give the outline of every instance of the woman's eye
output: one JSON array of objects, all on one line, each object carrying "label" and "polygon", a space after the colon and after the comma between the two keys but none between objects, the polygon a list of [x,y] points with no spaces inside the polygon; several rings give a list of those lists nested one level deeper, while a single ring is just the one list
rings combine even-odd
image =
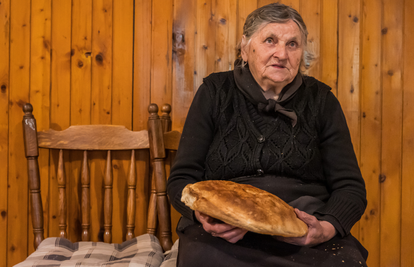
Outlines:
[{"label": "woman's eye", "polygon": [[292,48],[293,48],[297,47],[297,43],[295,42],[292,42],[288,43],[288,46]]},{"label": "woman's eye", "polygon": [[271,44],[269,43],[273,43],[273,40],[271,38],[267,38],[265,41],[265,42]]}]

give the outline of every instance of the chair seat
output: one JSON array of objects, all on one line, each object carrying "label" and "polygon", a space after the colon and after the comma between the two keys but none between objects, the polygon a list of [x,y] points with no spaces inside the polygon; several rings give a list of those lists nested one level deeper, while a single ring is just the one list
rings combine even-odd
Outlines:
[{"label": "chair seat", "polygon": [[136,267],[144,266],[147,267],[156,267],[160,266],[164,258],[163,251],[158,239],[154,235],[148,234],[144,234],[119,244],[111,244],[100,242],[78,242],[74,243],[64,238],[55,238],[57,237],[48,238],[41,242],[37,250],[33,253],[24,261],[14,266],[17,267],[40,266],[44,267],[48,266],[59,267],[70,266],[85,267],[89,266]]}]

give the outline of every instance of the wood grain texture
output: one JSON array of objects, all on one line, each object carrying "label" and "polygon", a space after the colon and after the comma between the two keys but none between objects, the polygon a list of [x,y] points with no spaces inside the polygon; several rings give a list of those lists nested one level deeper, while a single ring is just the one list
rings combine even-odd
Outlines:
[{"label": "wood grain texture", "polygon": [[[51,0],[34,1],[31,6],[31,38],[30,81],[30,102],[38,108],[33,112],[36,118],[38,130],[49,129],[50,125],[50,91],[51,77],[50,78],[51,65]],[[48,165],[49,159],[49,152],[41,150],[38,159],[39,165],[40,177],[49,177],[49,169]],[[45,192],[42,196],[43,203],[45,203],[43,212],[45,217],[48,217],[48,200],[49,184],[46,178],[41,184],[41,191]],[[29,253],[34,252],[34,247],[29,245]],[[29,232],[33,232],[29,225]],[[45,230],[49,226],[45,224]],[[28,244],[34,244],[30,240]],[[31,212],[28,213],[30,218]],[[30,235],[29,240],[33,237]]]},{"label": "wood grain texture", "polygon": [[320,51],[319,63],[320,69],[320,79],[332,88],[332,92],[337,96],[338,82],[337,78],[338,72],[338,63],[337,61],[338,53],[337,49],[338,45],[338,21],[337,17],[338,11],[338,1],[326,0],[321,0],[321,8]]},{"label": "wood grain texture", "polygon": [[6,1],[2,1],[2,5],[0,5],[0,25],[2,33],[0,36],[0,161],[4,163],[0,167],[0,193],[0,234],[3,238],[3,241],[0,241],[0,266],[7,266],[7,259],[8,211],[8,186],[9,148],[9,119],[8,115],[9,111],[9,96],[10,92],[9,83],[10,70],[9,61],[10,21],[10,0]]},{"label": "wood grain texture", "polygon": [[157,103],[160,105],[164,103],[171,103],[172,95],[172,45],[171,41],[173,25],[173,0],[152,0],[153,7],[152,12],[152,41],[151,46],[152,50],[151,75],[151,103]]},{"label": "wood grain texture", "polygon": [[112,104],[112,41],[112,36],[113,28],[112,24],[113,15],[112,0],[93,0],[92,19],[92,89],[91,94],[92,98],[91,115],[91,124],[111,124]]},{"label": "wood grain texture", "polygon": [[[173,113],[173,128],[182,129],[187,113],[192,101],[195,81],[195,74],[194,74],[196,62],[194,61],[195,49],[196,14],[196,1],[176,0],[174,6],[173,44],[172,65],[172,74],[174,78],[172,81],[172,106],[181,106]],[[160,105],[165,103],[159,103]]]},{"label": "wood grain texture", "polygon": [[[21,235],[28,236],[28,187],[27,168],[21,159],[24,159],[23,134],[21,124],[23,104],[29,101],[30,74],[30,1],[26,0],[15,0],[10,3],[10,45],[10,78],[9,111],[8,109],[9,123],[8,131],[9,139],[8,194],[10,198],[8,202],[7,221],[7,265],[12,266],[18,263],[27,256],[27,252],[29,244],[25,238],[21,238]],[[20,202],[24,205],[19,207]]]},{"label": "wood grain texture", "polygon": [[365,0],[362,5],[361,46],[361,114],[361,128],[360,132],[361,140],[361,157],[360,161],[361,171],[366,183],[368,205],[365,213],[360,222],[360,240],[369,252],[368,266],[380,266],[379,258],[380,254],[380,242],[379,235],[374,233],[380,233],[380,189],[381,157],[381,112],[382,108],[381,87],[381,71],[381,10],[375,8],[377,1]]},{"label": "wood grain texture", "polygon": [[[51,15],[52,19],[51,32],[51,66],[50,73],[51,79],[50,83],[51,87],[50,98],[50,128],[57,130],[65,129],[70,126],[71,104],[71,70],[72,20],[72,0],[53,0],[51,7]],[[58,221],[59,217],[59,209],[57,201],[48,201],[48,218],[45,218],[45,236],[58,236],[60,230]],[[50,151],[50,161],[54,164],[50,164],[49,173],[49,199],[58,199],[59,190],[56,173],[57,173],[58,151]],[[63,157],[69,160],[70,154],[65,151]],[[64,166],[69,171],[68,166]],[[42,184],[46,184],[45,180]]]},{"label": "wood grain texture", "polygon": [[197,15],[196,46],[195,59],[196,65],[195,67],[196,79],[194,91],[196,91],[201,84],[204,78],[214,71],[215,61],[215,38],[210,37],[216,35],[216,31],[215,0],[197,0]]},{"label": "wood grain texture", "polygon": [[[339,31],[338,64],[342,66],[338,73],[338,94],[337,96],[340,102],[347,121],[355,153],[359,161],[360,155],[360,137],[359,133],[360,127],[360,46],[360,20],[361,16],[360,5],[360,1],[356,1],[353,5],[346,4],[345,2],[340,2],[338,8],[339,13],[338,18]],[[359,227],[357,223],[352,229],[351,233],[358,238],[359,234]]]},{"label": "wood grain texture", "polygon": [[410,248],[414,247],[414,240],[413,242],[414,231],[413,227],[414,223],[414,216],[412,212],[414,205],[414,181],[412,177],[414,172],[414,167],[412,163],[414,156],[414,126],[413,122],[414,108],[412,104],[414,100],[414,78],[410,71],[414,68],[413,60],[414,58],[414,51],[410,48],[414,40],[414,33],[412,29],[414,26],[414,16],[412,16],[414,9],[414,1],[404,1],[404,21],[403,66],[404,70],[403,75],[403,128],[402,157],[402,208],[401,212],[402,216],[401,221],[401,266],[414,266],[414,255]]},{"label": "wood grain texture", "polygon": [[321,79],[320,69],[320,65],[318,62],[321,58],[320,54],[321,32],[321,0],[308,0],[304,1],[301,1],[301,15],[307,26],[308,30],[307,45],[309,50],[314,54],[316,59],[312,65],[304,73],[310,76],[312,76],[318,79]]},{"label": "wood grain texture", "polygon": [[91,108],[92,60],[92,0],[72,0],[72,46],[71,53],[72,57],[71,66],[71,93],[70,97],[71,105],[71,111],[70,115],[71,125],[84,124],[91,124]]},{"label": "wood grain texture", "polygon": [[395,1],[384,0],[382,3],[383,10],[388,12],[383,12],[382,23],[382,61],[381,65],[382,89],[382,122],[383,126],[381,143],[382,147],[381,160],[381,176],[383,177],[381,185],[381,217],[380,222],[381,240],[380,257],[380,266],[400,266],[401,262],[401,212],[402,206],[401,197],[402,127],[402,116],[403,92],[402,88],[403,44],[403,6],[404,1],[399,0]]},{"label": "wood grain texture", "polygon": [[[123,126],[115,125],[74,125],[76,126],[71,126],[67,129],[62,131],[56,131],[52,129],[45,131],[39,132],[38,136],[39,140],[39,147],[59,149],[88,150],[127,150],[132,148],[137,149],[149,148],[148,138],[147,137],[148,133],[146,130],[140,131],[130,131]],[[104,131],[106,134],[102,135],[96,134]],[[69,141],[59,141],[62,139],[66,139]]]}]

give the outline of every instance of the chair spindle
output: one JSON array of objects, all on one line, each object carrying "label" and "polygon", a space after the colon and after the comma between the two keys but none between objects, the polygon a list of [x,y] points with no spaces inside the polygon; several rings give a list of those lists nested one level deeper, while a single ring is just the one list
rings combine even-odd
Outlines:
[{"label": "chair spindle", "polygon": [[67,238],[67,229],[66,218],[67,214],[66,197],[66,181],[63,156],[63,151],[61,148],[59,151],[58,167],[57,174],[58,191],[59,195],[59,233],[60,237],[65,238]]},{"label": "chair spindle", "polygon": [[112,151],[108,150],[107,155],[106,169],[104,181],[105,188],[104,193],[104,242],[109,243],[111,243],[112,239],[112,220],[113,198],[112,194],[113,180],[112,167],[111,156],[111,152]]},{"label": "chair spindle", "polygon": [[136,190],[136,178],[135,157],[135,150],[131,150],[131,154],[129,174],[127,179],[128,187],[127,213],[127,223],[126,227],[127,229],[126,240],[130,240],[134,237],[135,221],[135,212],[136,204],[135,200]]},{"label": "chair spindle", "polygon": [[90,178],[88,164],[88,155],[86,149],[83,153],[82,166],[81,174],[82,194],[82,241],[91,241],[89,228],[90,226]]}]

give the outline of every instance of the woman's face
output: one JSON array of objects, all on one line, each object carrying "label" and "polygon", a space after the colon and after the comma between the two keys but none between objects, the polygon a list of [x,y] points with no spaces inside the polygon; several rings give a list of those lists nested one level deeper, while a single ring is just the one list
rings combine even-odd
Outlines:
[{"label": "woman's face", "polygon": [[244,61],[248,62],[250,70],[253,76],[258,83],[265,91],[270,90],[274,90],[276,94],[279,94],[283,87],[292,82],[298,73],[303,53],[304,46],[301,32],[297,24],[290,19],[287,23],[269,23],[257,32],[253,34],[249,44],[244,36],[242,42],[242,57]]}]

